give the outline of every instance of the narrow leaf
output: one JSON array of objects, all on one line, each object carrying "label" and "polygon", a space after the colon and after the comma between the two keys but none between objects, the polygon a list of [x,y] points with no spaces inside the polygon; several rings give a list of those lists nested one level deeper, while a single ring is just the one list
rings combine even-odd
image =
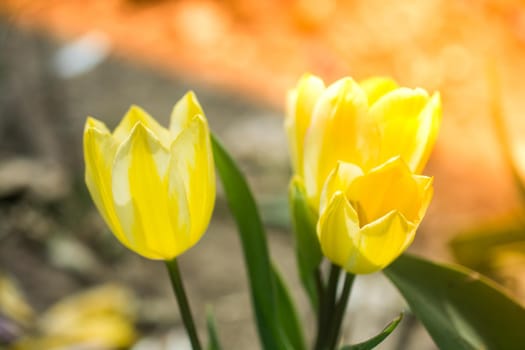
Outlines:
[{"label": "narrow leaf", "polygon": [[211,309],[208,309],[207,316],[208,341],[208,350],[220,350],[222,349],[220,343],[217,330],[215,319],[213,313]]},{"label": "narrow leaf", "polygon": [[[277,349],[290,349],[297,339],[301,338],[302,334],[286,334],[295,329],[301,329],[299,325],[287,325],[292,320],[285,318],[296,311],[290,301],[283,300],[283,292],[286,288],[272,267],[269,254],[266,237],[259,213],[253,196],[244,177],[237,166],[216,138],[212,134],[212,144],[216,166],[222,183],[228,204],[237,226],[245,260],[251,293],[251,297],[260,338],[264,349],[272,350]],[[281,312],[277,309],[285,306]],[[302,347],[293,347],[298,349]]]},{"label": "narrow leaf", "polygon": [[388,337],[398,325],[402,319],[403,315],[404,314],[400,314],[400,315],[389,323],[380,333],[373,337],[363,342],[356,344],[352,345],[348,345],[341,348],[341,350],[369,350],[373,349]]},{"label": "narrow leaf", "polygon": [[402,294],[416,316],[423,324],[437,345],[442,349],[492,349],[521,350],[525,341],[525,309],[493,282],[473,271],[463,267],[436,263],[409,255],[404,254],[388,267],[384,272]]},{"label": "narrow leaf", "polygon": [[295,244],[296,256],[300,279],[306,291],[313,309],[317,312],[319,303],[319,297],[316,283],[315,274],[322,260],[322,254],[319,242],[316,233],[316,219],[314,214],[308,205],[305,193],[304,186],[298,178],[294,178],[291,183],[289,193],[294,236],[295,240]]},{"label": "narrow leaf", "polygon": [[281,328],[284,332],[284,336],[289,344],[291,345],[291,349],[306,349],[303,331],[292,300],[284,282],[281,277],[276,268],[273,269],[274,275],[274,285],[276,289],[277,303],[277,308],[278,316]]}]

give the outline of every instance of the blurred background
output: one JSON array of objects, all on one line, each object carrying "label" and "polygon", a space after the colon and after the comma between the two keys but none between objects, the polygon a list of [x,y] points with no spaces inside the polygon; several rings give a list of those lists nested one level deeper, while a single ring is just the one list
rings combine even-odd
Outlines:
[{"label": "blurred background", "polygon": [[[95,116],[113,129],[131,104],[140,105],[166,126],[172,106],[189,88],[196,92],[212,127],[245,171],[267,222],[271,252],[292,286],[308,330],[313,329],[311,312],[296,277],[293,244],[289,232],[286,195],[290,169],[282,123],[285,93],[305,71],[324,77],[327,84],[347,74],[359,80],[374,75],[389,75],[402,85],[442,92],[443,122],[437,145],[425,173],[435,177],[435,197],[410,251],[439,261],[456,261],[481,271],[504,285],[516,298],[525,301],[525,82],[525,5],[519,0],[402,1],[328,0],[86,0],[1,0],[0,5],[0,349],[189,349],[163,264],[143,259],[122,247],[112,236],[93,207],[83,181],[82,134],[86,115]],[[225,349],[259,349],[252,319],[240,247],[223,198],[219,195],[213,220],[202,241],[179,259],[200,332],[205,335],[206,309],[213,308]],[[344,332],[346,342],[357,342],[376,333],[406,306],[380,274],[359,278],[348,310],[354,315]],[[420,325],[409,314],[401,326],[379,349],[436,349]]]}]

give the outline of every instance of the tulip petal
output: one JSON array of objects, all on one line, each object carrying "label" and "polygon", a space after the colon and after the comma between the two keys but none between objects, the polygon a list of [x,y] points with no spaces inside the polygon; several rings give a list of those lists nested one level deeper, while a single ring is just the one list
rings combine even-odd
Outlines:
[{"label": "tulip petal", "polygon": [[416,180],[420,195],[419,203],[420,201],[420,206],[418,214],[418,220],[414,220],[413,222],[418,224],[423,218],[429,206],[433,196],[433,178],[425,176],[417,176],[417,175],[413,177]]},{"label": "tulip petal", "polygon": [[[117,153],[113,168],[112,178],[113,194],[116,210],[131,249],[144,256],[153,259],[171,259],[183,250],[178,239],[189,231],[189,217],[185,200],[179,200],[174,211],[172,200],[168,196],[167,166],[169,163],[170,155],[156,136],[139,121],[134,127],[128,139],[122,144]],[[182,188],[179,197],[186,198]]]},{"label": "tulip petal", "polygon": [[344,266],[351,255],[356,254],[355,249],[355,244],[352,238],[357,235],[360,229],[358,216],[354,209],[348,202],[343,192],[337,192],[332,197],[325,209],[320,215],[317,227],[318,236],[323,254],[331,261],[337,265]]},{"label": "tulip petal", "polygon": [[191,218],[191,233],[187,241],[188,248],[195,244],[203,235],[209,223],[213,209],[215,198],[215,188],[216,184],[215,179],[214,164],[208,125],[206,119],[200,115],[196,115],[187,127],[180,134],[173,144],[171,151],[172,155],[169,174],[169,190],[170,196],[180,190],[179,185],[171,180],[179,178],[187,196],[187,201]]},{"label": "tulip petal", "polygon": [[363,176],[363,171],[357,165],[349,163],[343,162],[338,162],[336,166],[329,175],[324,185],[321,197],[320,207],[320,211],[323,211],[325,207],[331,200],[334,194],[339,191],[346,191],[349,187],[352,182],[358,177]]},{"label": "tulip petal", "polygon": [[408,221],[398,211],[392,211],[378,220],[359,229],[359,220],[355,211],[342,192],[338,192],[332,198],[325,211],[321,214],[318,225],[318,234],[323,254],[332,262],[343,267],[346,271],[356,274],[366,274],[375,272],[385,267],[401,254],[411,243],[414,239],[416,226]]},{"label": "tulip petal", "polygon": [[197,115],[204,116],[204,113],[196,96],[193,91],[189,91],[176,103],[173,109],[170,120],[170,129],[171,137],[175,139],[181,132],[182,130],[186,129],[188,125],[193,119]]},{"label": "tulip petal", "polygon": [[375,145],[377,141],[377,130],[369,127],[367,117],[367,98],[364,92],[358,84],[350,78],[344,78],[329,86],[320,97],[313,113],[313,118],[305,139],[304,152],[304,174],[305,184],[311,205],[315,208],[319,208],[321,192],[324,182],[330,172],[336,165],[338,160],[356,164],[364,164],[363,160],[372,157],[369,153],[376,149]]},{"label": "tulip petal", "polygon": [[368,98],[368,105],[370,106],[372,105],[383,96],[391,91],[395,90],[398,86],[396,82],[393,79],[385,77],[373,77],[360,82],[359,84],[366,94]]},{"label": "tulip petal", "polygon": [[394,260],[411,244],[414,239],[417,225],[406,220],[402,214],[397,211],[392,211],[374,222],[363,227],[354,241],[356,244],[356,255],[350,258],[344,267],[348,271],[358,274],[363,274],[375,272],[384,268]]},{"label": "tulip petal", "polygon": [[439,100],[429,100],[428,94],[422,89],[399,88],[383,96],[370,109],[370,118],[377,124],[381,131],[381,140],[380,153],[374,164],[379,164],[399,154],[409,166],[412,171],[417,171],[423,168],[435,139],[438,121],[435,120],[439,114],[436,110],[439,105]]},{"label": "tulip petal", "polygon": [[439,128],[441,123],[442,113],[441,101],[439,93],[435,93],[427,104],[419,117],[421,123],[416,136],[416,144],[422,146],[417,149],[420,151],[414,154],[411,168],[418,174],[422,172],[429,158],[438,136]]},{"label": "tulip petal", "polygon": [[292,163],[295,173],[302,177],[303,165],[304,141],[307,130],[310,125],[313,111],[318,98],[325,89],[324,83],[320,78],[306,73],[300,80],[296,89],[290,91],[287,96],[287,108],[285,122],[285,128],[289,141]]},{"label": "tulip petal", "polygon": [[116,214],[113,201],[111,179],[111,166],[115,157],[116,145],[109,131],[103,123],[93,118],[89,117],[86,122],[83,141],[84,145],[85,169],[85,179],[88,189],[95,204],[108,226],[115,235],[124,245],[129,246],[127,240],[122,231],[120,223]]},{"label": "tulip petal", "polygon": [[364,225],[376,220],[385,215],[392,210],[396,210],[403,214],[408,220],[419,222],[419,213],[421,206],[421,200],[422,196],[417,182],[405,163],[400,157],[396,157],[378,167],[373,169],[368,173],[363,176],[356,178],[348,187],[346,194],[348,199],[357,209],[360,219],[361,224]]},{"label": "tulip petal", "polygon": [[146,128],[150,130],[160,141],[165,148],[169,148],[171,141],[169,133],[167,129],[163,127],[152,117],[148,113],[138,106],[132,105],[124,117],[114,131],[113,135],[119,144],[120,143],[124,142],[129,136],[131,132],[137,123],[141,123]]}]

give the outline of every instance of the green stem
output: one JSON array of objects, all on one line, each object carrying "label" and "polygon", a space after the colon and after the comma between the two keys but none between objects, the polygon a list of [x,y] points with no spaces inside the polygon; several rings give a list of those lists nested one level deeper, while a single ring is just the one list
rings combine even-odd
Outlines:
[{"label": "green stem", "polygon": [[182,281],[180,271],[177,262],[176,258],[169,261],[165,261],[170,277],[171,282],[174,293],[178,303],[182,319],[189,337],[193,350],[201,350],[201,346],[198,337],[190,308],[186,295]]},{"label": "green stem", "polygon": [[329,350],[328,344],[331,320],[334,310],[340,271],[341,271],[341,268],[333,263],[331,266],[329,278],[327,287],[320,301],[320,305],[318,321],[318,328],[317,337],[314,349],[317,350]]},{"label": "green stem", "polygon": [[336,305],[333,317],[330,323],[330,327],[328,336],[329,342],[328,341],[329,346],[328,349],[335,349],[340,336],[340,332],[345,312],[348,303],[350,292],[355,278],[354,274],[346,273],[344,285],[339,300]]},{"label": "green stem", "polygon": [[317,303],[315,313],[316,311],[316,316],[319,317],[319,312],[320,306],[324,296],[325,290],[325,286],[323,281],[320,267],[318,266],[315,270],[314,274],[314,278],[316,287],[317,295]]}]

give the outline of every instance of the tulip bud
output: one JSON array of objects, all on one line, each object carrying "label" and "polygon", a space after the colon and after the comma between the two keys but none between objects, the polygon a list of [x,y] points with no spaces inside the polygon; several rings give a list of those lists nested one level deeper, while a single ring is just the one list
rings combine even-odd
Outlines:
[{"label": "tulip bud", "polygon": [[122,244],[146,258],[168,260],[173,259],[197,243],[204,233],[210,221],[215,199],[215,176],[208,124],[204,114],[194,94],[190,91],[174,106],[169,129],[164,128],[139,107],[133,105],[112,134],[103,123],[93,118],[88,118],[84,133],[85,177],[87,186],[95,204],[111,230]]}]

